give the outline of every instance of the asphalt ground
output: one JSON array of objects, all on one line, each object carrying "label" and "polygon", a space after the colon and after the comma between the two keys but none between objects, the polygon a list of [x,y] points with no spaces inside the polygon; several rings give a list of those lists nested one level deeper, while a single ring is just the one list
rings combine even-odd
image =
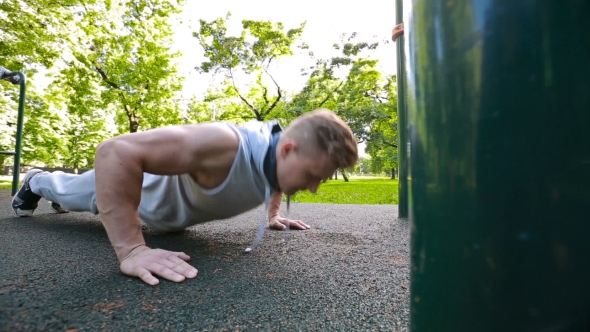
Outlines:
[{"label": "asphalt ground", "polygon": [[44,199],[32,218],[16,218],[10,206],[10,190],[0,190],[0,331],[314,331],[407,331],[409,322],[409,229],[407,220],[397,219],[397,205],[340,205],[292,203],[289,217],[302,220],[312,226],[311,230],[282,232],[267,230],[261,245],[249,254],[243,253],[255,237],[263,212],[260,208],[234,218],[197,225],[181,232],[162,234],[146,228],[144,232],[148,246],[183,252],[191,256],[191,264],[200,271],[197,278],[178,283],[162,280],[158,286],[149,286],[138,279],[123,275],[99,218],[89,213],[54,214]]}]

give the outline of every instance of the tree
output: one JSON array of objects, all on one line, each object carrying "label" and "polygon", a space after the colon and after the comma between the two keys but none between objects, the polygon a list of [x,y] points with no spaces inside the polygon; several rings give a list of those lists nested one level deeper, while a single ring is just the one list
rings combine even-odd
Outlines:
[{"label": "tree", "polygon": [[372,169],[371,168],[371,159],[366,157],[359,157],[358,161],[354,167],[354,172],[358,174],[362,174],[363,175],[373,173]]},{"label": "tree", "polygon": [[386,111],[388,111],[387,116],[376,119],[368,133],[366,152],[371,156],[374,163],[378,163],[382,167],[378,171],[386,171],[390,173],[392,179],[395,178],[396,171],[398,168],[398,152],[397,111],[397,101],[396,76],[389,76],[385,88],[389,100],[394,101],[388,104]]},{"label": "tree", "polygon": [[33,69],[38,65],[42,65],[46,67],[51,67],[54,61],[60,57],[61,42],[69,31],[65,28],[73,19],[73,9],[83,4],[92,5],[96,0],[63,0],[59,1],[47,0],[5,0],[0,3],[0,51],[0,64],[10,69],[20,71],[26,68]]},{"label": "tree", "polygon": [[[61,140],[61,126],[63,120],[44,100],[36,91],[31,83],[26,95],[25,114],[23,129],[22,152],[21,157],[24,165],[31,162],[42,162],[46,164],[54,165],[58,163],[64,151],[64,147]],[[14,151],[15,147],[19,92],[19,86],[13,86],[7,83],[1,84],[3,90],[0,100],[0,133],[0,148],[4,151]],[[3,155],[1,167],[7,156]]]},{"label": "tree", "polygon": [[[0,63],[10,69],[26,71],[28,80],[23,147],[23,162],[40,162],[51,165],[64,163],[75,167],[92,165],[95,145],[101,140],[114,133],[108,125],[114,123],[118,125],[118,132],[132,132],[182,121],[176,95],[182,83],[176,72],[175,58],[178,54],[170,51],[172,33],[170,22],[178,11],[183,0],[130,0],[115,2],[109,0],[63,1],[36,0],[28,1],[13,0],[0,3],[0,13],[4,16],[0,24]],[[0,101],[0,127],[6,128],[0,136],[0,148],[13,146],[16,111],[16,90],[1,83],[0,91],[4,96]],[[53,82],[44,95],[35,90],[34,71],[42,67],[49,68]]]},{"label": "tree", "polygon": [[[194,123],[206,121],[227,121],[238,124],[246,121],[252,119],[250,108],[237,97],[236,91],[231,85],[225,84],[218,88],[210,88],[201,101],[194,97],[191,102],[187,116],[187,122]],[[262,97],[258,85],[250,88],[249,92],[246,96],[253,105],[261,105],[266,102]],[[281,115],[286,103],[282,100],[276,103],[271,116],[274,119],[282,119]]]},{"label": "tree", "polygon": [[66,76],[68,81],[77,84],[63,84],[59,82],[55,82],[50,85],[47,100],[58,109],[64,110],[67,117],[62,129],[62,141],[66,148],[66,152],[63,158],[64,166],[77,169],[83,167],[92,168],[94,164],[94,156],[96,148],[100,142],[112,135],[112,131],[108,131],[109,118],[105,114],[100,97],[99,83],[83,78],[87,73],[85,68],[74,66],[62,70],[61,74]]},{"label": "tree", "polygon": [[[93,86],[92,82],[98,82],[100,94],[93,101],[95,106],[107,110],[116,109],[116,121],[120,132],[132,132],[181,122],[180,109],[175,99],[182,86],[173,59],[180,54],[171,52],[167,45],[171,44],[172,30],[169,22],[178,11],[181,1],[153,0],[130,0],[115,3],[108,1],[92,6],[85,6],[77,26],[79,30],[70,37],[71,56],[58,77],[65,85],[83,84],[87,86]],[[86,73],[83,75],[69,75],[72,70]],[[82,84],[79,79],[90,81]],[[73,98],[84,98],[80,95]]]},{"label": "tree", "polygon": [[372,173],[377,174],[386,173],[390,175],[391,179],[395,179],[397,172],[397,148],[390,147],[386,147],[381,149],[375,149],[374,147],[370,147],[365,150],[371,157],[369,164]]},{"label": "tree", "polygon": [[48,166],[61,166],[64,155],[67,154],[63,138],[63,132],[62,127],[64,120],[55,109],[31,89],[31,92],[27,98],[26,113],[28,116],[24,123],[23,134],[22,159],[28,163],[33,164],[40,162]]},{"label": "tree", "polygon": [[[279,22],[243,20],[242,24],[243,30],[239,36],[228,36],[226,22],[232,14],[228,13],[225,19],[219,18],[210,22],[200,19],[200,30],[193,34],[205,51],[205,57],[209,60],[202,63],[197,70],[203,73],[221,74],[225,79],[225,93],[240,100],[245,107],[234,114],[243,119],[256,119],[262,121],[273,116],[284,98],[285,92],[274,78],[270,72],[270,67],[282,57],[292,55],[292,48],[301,36],[305,23],[301,24],[299,28],[290,29],[285,32],[283,24]],[[255,76],[254,80],[250,79],[250,89],[240,88],[239,79],[241,74]],[[266,77],[272,82],[272,88],[265,82]]]},{"label": "tree", "polygon": [[[44,0],[8,0],[0,2],[0,60],[0,64],[10,70],[25,72],[27,83],[23,137],[22,158],[24,163],[39,161],[49,164],[57,163],[64,150],[60,140],[61,136],[60,125],[63,120],[45,101],[45,97],[35,89],[35,74],[39,68],[50,68],[60,56],[64,40],[70,31],[68,27],[73,21],[74,8],[79,7],[81,3],[94,4],[96,0],[64,0],[60,1]],[[0,87],[0,150],[14,150],[19,87],[4,83]]]},{"label": "tree", "polygon": [[[347,37],[343,35],[340,44],[334,44],[334,48],[340,51],[340,55],[327,59],[320,59],[308,70],[304,70],[302,74],[310,76],[305,87],[294,97],[290,109],[296,114],[301,114],[316,108],[325,107],[336,111],[350,126],[359,142],[364,142],[368,144],[372,140],[381,140],[382,135],[379,131],[389,124],[394,130],[397,119],[396,96],[391,93],[392,77],[384,77],[376,68],[378,61],[362,56],[364,52],[369,52],[377,48],[380,43],[354,42],[356,34],[354,33]],[[341,170],[343,177],[347,180],[345,171]]]}]

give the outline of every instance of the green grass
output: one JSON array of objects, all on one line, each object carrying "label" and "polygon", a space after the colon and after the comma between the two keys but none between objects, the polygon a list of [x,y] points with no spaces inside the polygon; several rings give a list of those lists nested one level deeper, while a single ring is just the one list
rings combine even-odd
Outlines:
[{"label": "green grass", "polygon": [[344,204],[398,204],[398,181],[387,178],[351,178],[348,183],[341,179],[337,180],[329,180],[325,183],[321,184],[315,195],[307,191],[298,193],[292,197],[292,202],[319,203]]},{"label": "green grass", "polygon": [[12,176],[0,175],[0,189],[11,189],[12,187],[12,182],[13,178]]},{"label": "green grass", "polygon": [[[349,182],[345,182],[341,179],[337,180],[329,180],[325,183],[321,184],[316,194],[306,191],[298,193],[292,197],[292,202],[319,203],[344,204],[398,204],[398,180],[392,180],[388,178],[351,178]],[[12,185],[12,176],[0,176],[0,189],[10,189]]]}]

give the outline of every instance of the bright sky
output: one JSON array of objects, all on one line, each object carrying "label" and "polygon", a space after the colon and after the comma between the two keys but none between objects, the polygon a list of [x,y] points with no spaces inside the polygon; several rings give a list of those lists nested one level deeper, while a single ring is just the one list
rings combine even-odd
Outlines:
[{"label": "bright sky", "polygon": [[[182,18],[182,24],[176,27],[176,46],[183,53],[180,70],[187,78],[185,85],[188,94],[205,92],[209,84],[209,78],[205,75],[199,74],[193,69],[203,61],[202,50],[196,39],[192,37],[192,32],[198,30],[199,25],[198,20],[202,18],[208,21],[221,17],[225,17],[228,11],[232,13],[228,26],[229,34],[236,35],[241,31],[241,19],[259,20],[269,20],[283,23],[286,30],[298,27],[300,23],[307,21],[302,40],[307,43],[317,57],[328,58],[334,55],[332,45],[339,42],[341,33],[357,32],[356,41],[378,41],[391,40],[391,32],[395,24],[395,0],[367,0],[347,3],[341,0],[302,0],[295,2],[285,2],[266,0],[219,0],[208,2],[187,0]],[[305,77],[300,76],[300,69],[311,64],[308,56],[302,54],[283,59],[272,72],[281,87],[291,92],[299,90],[305,82]],[[395,44],[391,42],[379,46],[372,56],[379,60],[380,70],[385,74],[396,73]]]}]

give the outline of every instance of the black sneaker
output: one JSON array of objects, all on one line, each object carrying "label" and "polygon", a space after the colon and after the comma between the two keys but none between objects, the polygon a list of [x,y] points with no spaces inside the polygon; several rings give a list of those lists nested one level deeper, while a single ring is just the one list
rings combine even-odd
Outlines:
[{"label": "black sneaker", "polygon": [[61,207],[61,205],[55,202],[50,202],[50,205],[53,210],[57,213],[60,214],[65,213],[69,213],[69,210],[67,210]]},{"label": "black sneaker", "polygon": [[37,174],[38,174],[44,171],[37,169],[32,169],[28,172],[27,172],[23,180],[23,184],[21,188],[17,191],[16,195],[12,198],[12,207],[16,215],[22,217],[28,217],[33,215],[34,211],[38,207],[38,202],[41,198],[41,196],[36,194],[31,191],[29,184],[30,179]]}]

